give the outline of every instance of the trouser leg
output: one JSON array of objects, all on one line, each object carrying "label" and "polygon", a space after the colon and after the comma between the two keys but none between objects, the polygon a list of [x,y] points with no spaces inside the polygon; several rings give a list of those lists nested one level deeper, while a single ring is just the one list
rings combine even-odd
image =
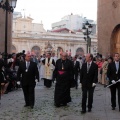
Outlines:
[{"label": "trouser leg", "polygon": [[44,79],[44,86],[46,86],[46,79]]},{"label": "trouser leg", "polygon": [[35,98],[35,92],[34,88],[36,87],[33,86],[29,86],[29,102],[30,106],[34,106]]},{"label": "trouser leg", "polygon": [[52,80],[46,79],[46,87],[50,88],[52,84]]},{"label": "trouser leg", "polygon": [[114,85],[110,87],[111,95],[111,101],[112,107],[116,107],[116,86]]},{"label": "trouser leg", "polygon": [[24,97],[26,105],[29,105],[29,90],[28,86],[23,86],[22,89],[23,89]]},{"label": "trouser leg", "polygon": [[86,107],[87,95],[87,88],[86,87],[82,87],[82,110],[86,111]]},{"label": "trouser leg", "polygon": [[75,86],[77,90],[78,84],[78,75],[75,75],[75,79],[76,85]]},{"label": "trouser leg", "polygon": [[92,107],[93,102],[93,98],[94,88],[96,87],[91,87],[90,89],[89,87],[88,94],[88,108],[91,109]]}]

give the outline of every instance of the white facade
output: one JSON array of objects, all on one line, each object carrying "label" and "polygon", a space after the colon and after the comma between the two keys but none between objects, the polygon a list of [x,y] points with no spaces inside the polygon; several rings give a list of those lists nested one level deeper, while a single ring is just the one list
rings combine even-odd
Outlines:
[{"label": "white facade", "polygon": [[87,21],[93,25],[93,33],[96,34],[96,23],[92,20],[87,19],[79,15],[75,15],[71,14],[71,15],[66,16],[61,19],[61,21],[57,22],[52,24],[52,30],[61,29],[61,28],[65,28],[69,29],[73,31],[81,30],[83,26],[83,24]]},{"label": "white facade", "polygon": [[[70,52],[71,50],[71,54],[72,56],[76,55],[77,49],[80,48],[83,50],[83,54],[86,54],[87,53],[86,49],[87,51],[87,44],[85,40],[84,39],[82,34],[76,35],[77,34],[73,34],[67,33],[69,34],[64,33],[66,34],[57,33],[53,33],[45,32],[47,33],[35,34],[18,33],[13,33],[13,41],[12,43],[15,48],[16,48],[16,52],[21,52],[23,50],[28,51],[32,51],[32,48],[36,46],[40,49],[40,53],[41,55],[45,53],[46,46],[48,43],[49,42],[52,48],[52,49],[55,53],[57,55],[58,50],[59,46],[63,51],[67,52],[66,51]],[[97,40],[95,36],[93,36],[91,40],[92,40],[91,43],[92,41],[91,49],[91,53],[95,55],[97,51]]]},{"label": "white facade", "polygon": [[57,22],[52,24],[52,28],[53,30],[63,28],[67,28],[71,30],[78,30],[82,28],[83,19],[82,16],[76,15],[69,15],[64,17],[60,20],[62,21]]},{"label": "white facade", "polygon": [[[42,24],[32,23],[32,21],[33,19],[29,17],[23,18],[19,17],[14,19],[13,20],[13,25],[12,42],[12,52],[17,52],[15,53],[22,52],[22,50],[25,50],[27,52],[31,52],[33,51],[37,53],[37,55],[43,55],[49,49],[53,52],[58,56],[60,55],[60,52],[64,51],[69,53],[73,56],[77,54],[82,55],[86,54],[87,50],[87,44],[85,40],[84,39],[84,34],[79,32],[79,34],[71,33],[67,31],[64,33],[62,33],[46,32],[44,29]],[[91,36],[91,53],[93,53],[95,55],[97,51],[97,37],[95,36]]]},{"label": "white facade", "polygon": [[33,19],[29,17],[25,17],[23,18],[21,14],[18,12],[16,12],[16,15],[14,12],[13,17],[13,30],[12,31],[16,33],[33,33],[38,34],[42,32],[46,32],[44,28],[43,29],[43,24],[37,23],[33,23],[33,21],[32,23]]}]

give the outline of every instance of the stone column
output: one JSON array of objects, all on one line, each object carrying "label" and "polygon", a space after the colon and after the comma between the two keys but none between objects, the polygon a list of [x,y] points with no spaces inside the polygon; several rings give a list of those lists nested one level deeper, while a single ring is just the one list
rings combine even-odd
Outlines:
[{"label": "stone column", "polygon": [[[0,52],[4,52],[5,50],[5,15],[6,11],[4,11],[1,7],[0,10],[0,17],[1,15],[0,20]],[[9,14],[8,12],[8,39],[7,43],[8,47],[8,51],[6,52],[11,53],[11,49],[12,39],[12,13]]]}]

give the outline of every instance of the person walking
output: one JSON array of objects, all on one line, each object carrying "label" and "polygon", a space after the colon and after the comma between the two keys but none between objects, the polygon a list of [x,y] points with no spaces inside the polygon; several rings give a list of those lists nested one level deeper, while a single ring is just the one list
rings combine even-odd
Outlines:
[{"label": "person walking", "polygon": [[73,66],[72,61],[70,61],[67,57],[67,53],[65,52],[64,51],[61,55],[61,59],[58,59],[56,62],[56,64],[54,72],[54,78],[56,78],[55,90],[54,97],[54,102],[56,107],[65,106],[67,105],[67,103],[71,102],[70,90],[72,82],[72,81],[74,78],[73,70]]},{"label": "person walking", "polygon": [[80,73],[80,65],[78,61],[77,60],[77,56],[74,56],[73,61],[73,65],[74,75],[74,79],[76,83],[75,86],[76,90],[78,87],[78,76]]},{"label": "person walking", "polygon": [[44,68],[45,72],[44,70],[45,74],[43,80],[44,78],[44,86],[47,86],[45,87],[50,88],[52,85],[53,76],[53,72],[55,67],[55,62],[53,58],[52,60],[51,53],[47,53],[47,54],[46,58],[41,62],[45,65],[45,70]]},{"label": "person walking", "polygon": [[84,63],[81,69],[80,76],[81,77],[80,81],[82,89],[82,109],[81,113],[84,114],[82,113],[86,113],[86,109],[87,95],[88,97],[88,112],[91,112],[93,100],[93,95],[96,84],[98,81],[98,67],[93,61],[93,55],[91,54],[87,54],[86,57],[86,63]]},{"label": "person walking", "polygon": [[[17,78],[18,82],[16,83],[20,84],[19,81],[21,82],[22,89],[24,94],[25,102],[24,108],[25,107],[30,106],[31,110],[32,109],[34,108],[35,98],[35,92],[34,87],[35,89],[36,82],[39,82],[39,74],[37,66],[38,65],[34,62],[30,61],[31,57],[31,56],[29,53],[25,55],[25,61],[20,63],[17,74]],[[22,76],[22,78],[20,77]],[[21,81],[20,79],[21,78]]]},{"label": "person walking", "polygon": [[[114,85],[110,86],[111,98],[111,102],[112,110],[115,110],[116,106],[116,90],[118,90],[118,98],[119,112],[120,110],[120,63],[119,59],[120,61],[120,57],[119,53],[115,53],[114,58],[114,62],[110,63],[109,63],[108,67],[107,76],[109,79],[109,84],[113,84]],[[115,82],[118,81],[118,83]]]}]

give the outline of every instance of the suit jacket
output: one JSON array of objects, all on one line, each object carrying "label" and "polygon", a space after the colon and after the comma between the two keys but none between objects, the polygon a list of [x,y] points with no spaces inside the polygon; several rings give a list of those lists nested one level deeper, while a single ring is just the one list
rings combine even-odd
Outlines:
[{"label": "suit jacket", "polygon": [[[30,61],[30,64],[27,73],[26,70],[26,62],[21,62],[19,66],[19,68],[17,74],[17,78],[20,82],[21,80],[21,85],[24,86],[28,85],[31,86],[35,86],[36,82],[35,84],[35,79],[38,79],[39,82],[39,74],[37,66],[38,65],[34,62]],[[22,74],[22,78],[20,80],[20,78]]]},{"label": "suit jacket", "polygon": [[84,63],[82,66],[80,74],[80,83],[83,85],[81,86],[85,86],[92,87],[92,83],[97,83],[98,81],[98,68],[97,64],[96,64],[93,62],[92,61],[88,74],[87,71],[87,63]]},{"label": "suit jacket", "polygon": [[74,62],[73,60],[73,65],[74,75],[78,76],[78,73],[80,73],[80,65],[78,61],[77,60],[74,66]]},{"label": "suit jacket", "polygon": [[109,79],[109,80],[110,85],[112,82],[111,81],[113,80],[118,81],[116,80],[120,79],[120,61],[119,64],[119,69],[117,73],[115,62],[113,62],[109,64],[108,67],[107,75]]}]

